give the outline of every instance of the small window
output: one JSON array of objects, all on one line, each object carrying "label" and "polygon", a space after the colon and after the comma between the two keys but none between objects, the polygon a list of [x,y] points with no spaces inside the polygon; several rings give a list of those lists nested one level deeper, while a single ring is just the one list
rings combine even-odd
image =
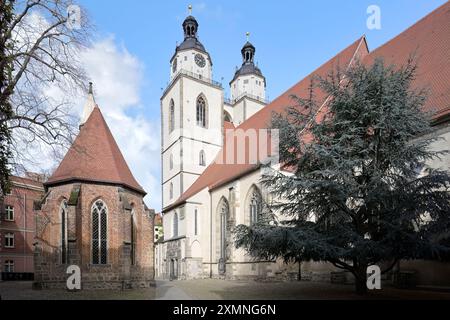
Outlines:
[{"label": "small window", "polygon": [[14,261],[12,260],[5,260],[4,265],[4,272],[9,273],[13,273],[14,271]]},{"label": "small window", "polygon": [[177,212],[174,212],[173,221],[173,237],[177,237],[178,235],[178,216]]},{"label": "small window", "polygon": [[169,133],[173,131],[175,128],[175,107],[173,99],[171,99],[169,107]]},{"label": "small window", "polygon": [[198,211],[199,210],[195,209],[194,214],[194,235],[197,235],[198,233]]},{"label": "small window", "polygon": [[14,234],[12,233],[6,233],[5,236],[5,248],[14,248]]},{"label": "small window", "polygon": [[244,79],[244,84],[248,84],[249,82],[249,80],[247,78],[245,81]]},{"label": "small window", "polygon": [[8,221],[14,221],[14,207],[10,205],[6,205],[5,210],[5,220]]},{"label": "small window", "polygon": [[201,166],[205,166],[206,164],[205,157],[205,153],[202,149],[199,154],[199,165]]},{"label": "small window", "polygon": [[187,61],[187,56],[184,56],[184,61]]},{"label": "small window", "polygon": [[173,197],[173,183],[171,182],[169,186],[169,196],[171,200]]}]

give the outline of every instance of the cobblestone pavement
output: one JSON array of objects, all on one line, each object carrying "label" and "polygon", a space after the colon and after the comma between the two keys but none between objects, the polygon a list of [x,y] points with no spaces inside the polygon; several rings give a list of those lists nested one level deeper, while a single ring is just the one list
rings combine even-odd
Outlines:
[{"label": "cobblestone pavement", "polygon": [[356,294],[353,285],[340,285],[323,282],[297,281],[288,282],[240,281],[227,281],[211,279],[199,280],[174,281],[175,285],[182,290],[193,299],[245,300],[249,299],[276,300],[331,299],[435,299],[446,299],[450,300],[450,292],[442,292],[419,290],[402,290],[390,287],[383,288],[380,290],[370,291],[366,296],[362,297]]},{"label": "cobblestone pavement", "polygon": [[[103,290],[72,292],[61,290],[31,290],[31,282],[0,282],[0,294],[2,299],[48,299],[53,300],[64,299],[68,300],[85,299],[91,300],[96,299],[132,299],[149,300],[156,299],[161,300],[220,299],[234,299],[238,300],[255,299],[270,300],[275,299],[362,299],[354,293],[354,287],[350,285],[337,285],[328,283],[312,282],[268,282],[246,281],[229,281],[209,279],[203,280],[165,281],[156,281],[156,288],[141,289],[120,291]],[[450,292],[440,292],[420,290],[403,290],[387,287],[380,290],[369,292],[363,299],[450,299]]]},{"label": "cobblestone pavement", "polygon": [[0,293],[1,299],[8,300],[119,300],[123,299],[132,300],[151,300],[156,298],[156,288],[139,289],[122,291],[108,290],[85,290],[77,292],[70,292],[66,290],[53,289],[51,290],[32,290],[32,282],[7,281],[3,282],[0,282]]}]

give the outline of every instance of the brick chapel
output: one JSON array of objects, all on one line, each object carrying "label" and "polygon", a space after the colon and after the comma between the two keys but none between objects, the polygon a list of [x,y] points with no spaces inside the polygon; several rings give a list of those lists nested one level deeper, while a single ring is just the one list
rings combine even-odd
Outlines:
[{"label": "brick chapel", "polygon": [[37,213],[35,252],[35,288],[65,288],[68,275],[66,271],[69,265],[76,265],[80,267],[82,289],[120,289],[152,286],[154,276],[153,261],[153,219],[154,211],[147,208],[143,200],[146,193],[133,176],[94,98],[90,83],[88,101],[85,105],[79,133],[57,169],[44,185],[46,193]]}]

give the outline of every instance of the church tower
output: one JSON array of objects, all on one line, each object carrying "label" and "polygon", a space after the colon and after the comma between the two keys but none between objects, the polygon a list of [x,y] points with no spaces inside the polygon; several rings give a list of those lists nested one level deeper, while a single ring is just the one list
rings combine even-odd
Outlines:
[{"label": "church tower", "polygon": [[223,104],[223,92],[221,84],[212,80],[212,59],[199,39],[198,34],[199,24],[190,13],[182,24],[184,35],[184,41],[176,47],[175,52],[170,60],[170,83],[163,93],[161,100],[162,174],[162,200],[163,208],[174,202],[198,177],[213,160],[222,146]]},{"label": "church tower", "polygon": [[240,68],[236,70],[235,74],[230,83],[230,91],[231,95],[230,100],[225,103],[225,115],[232,115],[232,122],[237,126],[261,109],[266,105],[265,88],[266,90],[266,81],[261,71],[255,63],[254,61],[256,49],[249,41],[249,34],[247,31],[247,41],[241,50],[242,58],[242,64]]}]

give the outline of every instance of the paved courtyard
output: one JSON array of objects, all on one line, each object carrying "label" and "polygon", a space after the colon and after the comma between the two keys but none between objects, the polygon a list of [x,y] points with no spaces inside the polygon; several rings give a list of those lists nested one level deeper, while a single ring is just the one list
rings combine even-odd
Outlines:
[{"label": "paved courtyard", "polygon": [[[246,281],[228,281],[209,279],[203,280],[167,281],[156,281],[156,287],[146,289],[119,291],[109,291],[103,290],[72,292],[61,290],[31,290],[31,282],[0,282],[0,292],[1,298],[6,300],[11,299],[45,299],[56,300],[60,299],[69,300],[86,299],[90,300],[97,299],[131,299],[150,300],[154,299],[167,300],[179,299],[183,300],[212,299],[226,300],[231,299],[241,300],[254,299],[268,300],[273,299],[361,299],[361,297],[355,294],[353,286],[347,285],[338,285],[326,283],[302,281],[298,282],[268,282]],[[381,290],[370,292],[364,299],[450,299],[450,292],[442,292],[419,290],[402,290],[388,287]]]}]

